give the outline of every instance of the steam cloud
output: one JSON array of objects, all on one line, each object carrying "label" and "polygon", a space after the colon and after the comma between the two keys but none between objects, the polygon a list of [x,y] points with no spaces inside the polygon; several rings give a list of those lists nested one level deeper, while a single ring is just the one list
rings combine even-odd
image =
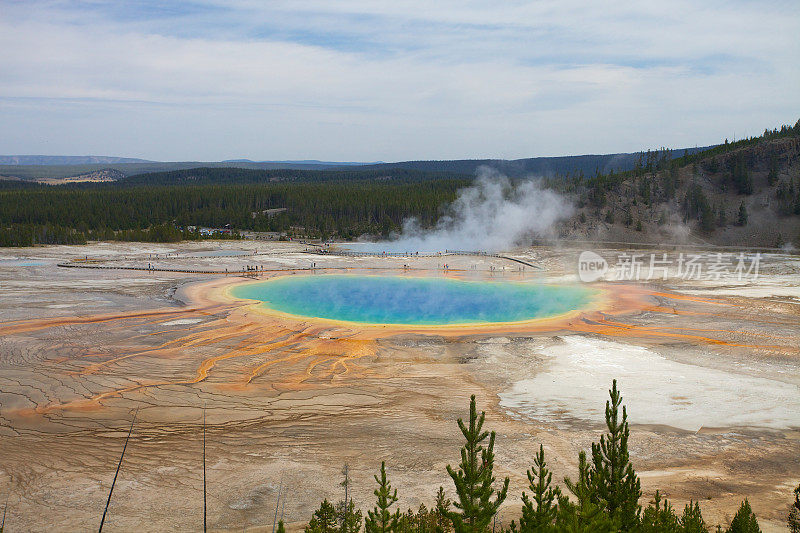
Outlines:
[{"label": "steam cloud", "polygon": [[416,218],[407,219],[404,223],[402,232],[388,241],[372,243],[366,247],[371,251],[402,252],[435,252],[447,250],[478,250],[491,252],[509,249],[535,236],[553,235],[553,225],[560,220],[569,217],[573,212],[573,206],[558,193],[542,187],[538,180],[531,179],[513,184],[507,177],[488,167],[481,167],[478,171],[478,177],[473,185],[459,191],[457,199],[447,208],[447,214],[440,218],[434,228],[423,229]]}]

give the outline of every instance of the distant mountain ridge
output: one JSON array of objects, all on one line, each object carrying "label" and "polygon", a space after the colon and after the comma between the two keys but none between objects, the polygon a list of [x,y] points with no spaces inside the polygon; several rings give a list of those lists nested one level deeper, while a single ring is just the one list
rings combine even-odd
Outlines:
[{"label": "distant mountain ridge", "polygon": [[[633,169],[636,161],[644,152],[610,154],[540,157],[511,160],[489,159],[463,160],[446,160],[410,161],[360,166],[362,170],[401,168],[408,170],[447,172],[473,175],[481,165],[491,167],[511,177],[522,177],[530,175],[550,177],[548,176],[584,173],[588,177],[596,172],[607,173],[612,170],[618,172]],[[672,158],[683,156],[685,152],[690,155],[707,149],[712,146],[675,149],[671,150]]]},{"label": "distant mountain ridge", "polygon": [[[161,163],[165,164],[178,163],[192,163],[190,162],[169,162],[125,157],[88,155],[84,156],[48,155],[0,155],[0,165],[35,165],[46,166],[69,165],[116,164],[141,163]],[[199,162],[203,164],[218,164],[239,163],[273,165],[308,165],[316,167],[322,166],[329,167],[370,165],[383,164],[383,162],[324,161],[312,159],[306,160],[253,160],[244,158],[207,162]]]},{"label": "distant mountain ridge", "polygon": [[316,160],[262,160],[256,161],[249,159],[228,159],[220,161],[222,163],[244,163],[267,164],[307,165],[324,166],[336,167],[339,166],[355,166],[370,165],[383,164],[383,162],[335,162]]},{"label": "distant mountain ridge", "polygon": [[16,179],[28,181],[45,181],[77,176],[99,171],[114,170],[121,172],[125,176],[129,176],[148,173],[204,168],[230,168],[264,170],[319,170],[360,168],[361,166],[336,164],[315,164],[264,162],[217,162],[186,161],[182,162],[155,162],[121,163],[70,164],[64,165],[50,164],[17,164],[13,165],[0,163],[0,179]]},{"label": "distant mountain ridge", "polygon": [[[597,172],[604,173],[631,170],[639,157],[647,152],[526,158],[513,160],[487,159],[408,161],[386,163],[330,162],[312,160],[292,161],[253,161],[242,159],[213,162],[192,161],[174,162],[163,162],[107,156],[48,156],[22,155],[0,156],[0,178],[45,181],[78,176],[100,171],[116,170],[126,176],[157,172],[165,172],[201,168],[235,168],[261,170],[347,170],[382,171],[405,170],[467,175],[474,175],[480,166],[489,166],[511,177],[565,175],[582,173],[588,177]],[[672,157],[679,157],[685,153],[692,154],[710,147],[672,149]]]},{"label": "distant mountain ridge", "polygon": [[5,165],[41,165],[45,166],[54,165],[76,165],[99,164],[146,163],[151,163],[152,161],[144,159],[119,157],[113,156],[62,156],[40,155],[0,155],[0,164]]}]

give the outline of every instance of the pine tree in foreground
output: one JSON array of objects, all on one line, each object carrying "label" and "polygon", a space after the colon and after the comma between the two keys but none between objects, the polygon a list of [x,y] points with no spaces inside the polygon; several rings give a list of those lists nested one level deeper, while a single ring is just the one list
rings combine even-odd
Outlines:
[{"label": "pine tree in foreground", "polygon": [[680,521],[681,528],[683,533],[707,533],[708,529],[700,511],[699,502],[690,501],[685,507],[682,515]]},{"label": "pine tree in foreground", "polygon": [[791,533],[800,533],[800,484],[798,487],[794,489],[795,500],[790,509],[788,517],[788,526]]},{"label": "pine tree in foreground", "polygon": [[346,462],[341,471],[343,478],[342,482],[339,485],[344,488],[344,499],[339,501],[336,505],[337,512],[340,518],[340,524],[343,528],[344,525],[342,521],[347,513],[349,499],[349,466]]},{"label": "pine tree in foreground", "polygon": [[532,492],[533,499],[532,501],[524,491],[522,495],[523,506],[520,520],[519,529],[522,533],[541,533],[555,531],[554,524],[557,513],[557,499],[560,494],[560,490],[551,486],[552,474],[547,468],[542,444],[534,460],[534,467],[526,472],[529,482],[529,487]]},{"label": "pine tree in foreground", "polygon": [[436,533],[445,533],[451,531],[452,523],[449,519],[449,511],[452,504],[451,500],[446,497],[443,487],[440,486],[435,499],[435,503],[434,507],[431,511],[434,517],[434,529]]},{"label": "pine tree in foreground", "polygon": [[361,530],[362,516],[362,511],[355,509],[353,500],[351,498],[347,505],[342,508],[337,514],[337,520],[340,525],[339,533],[357,533]]},{"label": "pine tree in foreground", "polygon": [[[477,415],[475,396],[472,394],[470,402],[470,416],[468,428],[462,419],[458,419],[458,425],[466,441],[465,445],[461,450],[461,461],[457,471],[447,464],[447,471],[454,483],[458,499],[454,504],[459,511],[450,512],[449,516],[456,533],[482,533],[488,530],[493,517],[506,497],[510,478],[505,478],[502,488],[496,494],[494,501],[491,497],[495,494],[493,473],[495,433],[482,430],[486,412]],[[481,444],[488,436],[489,441],[486,447]]]},{"label": "pine tree in foreground", "polygon": [[752,511],[749,502],[745,498],[727,530],[727,533],[761,533],[756,517]]},{"label": "pine tree in foreground", "polygon": [[424,504],[420,504],[419,508],[415,511],[411,509],[401,516],[398,527],[398,531],[405,533],[446,533],[451,531],[451,525],[449,519],[438,510],[436,505],[429,510]]},{"label": "pine tree in foreground", "polygon": [[613,520],[605,511],[605,502],[598,497],[591,480],[591,467],[587,461],[587,457],[585,451],[579,451],[579,464],[577,481],[573,482],[569,477],[564,479],[565,485],[578,501],[574,503],[565,495],[559,495],[558,500],[558,510],[556,518],[556,530],[561,533],[606,533],[619,530],[618,521]]},{"label": "pine tree in foreground", "polygon": [[628,449],[629,430],[626,409],[623,405],[621,420],[619,410],[622,398],[614,379],[609,400],[606,404],[605,415],[608,433],[602,436],[599,443],[592,444],[592,461],[591,482],[595,490],[595,503],[604,506],[611,518],[618,520],[621,531],[632,531],[639,522],[640,507],[638,501],[641,496],[640,482],[630,461]]},{"label": "pine tree in foreground", "polygon": [[398,522],[400,518],[400,514],[399,509],[392,514],[389,509],[397,500],[397,490],[392,491],[391,483],[388,481],[385,468],[385,462],[381,463],[380,479],[376,474],[375,479],[379,486],[373,493],[377,498],[377,505],[372,511],[368,511],[368,515],[365,521],[365,531],[368,533],[379,533],[396,532],[398,529]]},{"label": "pine tree in foreground", "polygon": [[360,531],[362,519],[362,511],[355,509],[353,500],[349,496],[349,487],[350,483],[349,472],[349,465],[345,464],[342,470],[343,480],[339,485],[344,488],[344,499],[337,503],[336,508],[337,516],[337,520],[339,524],[340,533],[357,533]]},{"label": "pine tree in foreground", "polygon": [[433,512],[428,510],[424,504],[420,504],[419,508],[415,511],[409,507],[406,513],[401,516],[398,527],[399,531],[413,533],[434,533],[433,518]]},{"label": "pine tree in foreground", "polygon": [[[542,445],[534,458],[533,467],[527,471],[530,494],[523,493],[523,507],[519,527],[514,520],[506,527],[497,518],[498,508],[506,498],[509,481],[506,477],[501,490],[495,491],[493,474],[495,433],[482,430],[486,413],[478,413],[473,395],[470,404],[470,418],[468,426],[459,418],[458,423],[466,442],[461,451],[461,462],[457,471],[448,465],[447,470],[455,485],[458,500],[453,504],[446,496],[443,487],[439,488],[434,506],[430,509],[423,505],[404,514],[389,509],[399,500],[387,477],[385,463],[381,464],[380,476],[375,475],[377,506],[367,515],[365,527],[367,533],[483,533],[490,531],[502,533],[617,533],[630,531],[638,533],[708,533],[698,502],[690,501],[679,520],[671,504],[657,491],[649,506],[642,511],[638,503],[641,487],[628,455],[629,428],[625,406],[618,412],[623,400],[614,380],[605,414],[608,432],[592,448],[591,461],[584,450],[579,452],[578,479],[564,478],[564,483],[574,497],[572,499],[552,485],[552,474],[547,468]],[[345,511],[338,511],[326,498],[305,529],[306,533],[359,533],[362,515],[350,500]],[[717,526],[717,533],[761,533],[755,516],[745,499],[727,530]],[[790,533],[800,533],[800,486],[798,486],[788,520]],[[282,520],[278,525],[278,533],[284,533]],[[449,510],[455,504],[456,511]]]},{"label": "pine tree in foreground", "polygon": [[321,504],[320,508],[315,512],[311,520],[305,529],[305,533],[337,533],[338,529],[338,525],[337,514],[333,504],[332,505],[326,498]]},{"label": "pine tree in foreground", "polygon": [[649,505],[642,514],[641,523],[638,530],[642,533],[680,533],[683,531],[672,506],[666,499],[662,500],[660,492],[657,490],[653,499]]}]

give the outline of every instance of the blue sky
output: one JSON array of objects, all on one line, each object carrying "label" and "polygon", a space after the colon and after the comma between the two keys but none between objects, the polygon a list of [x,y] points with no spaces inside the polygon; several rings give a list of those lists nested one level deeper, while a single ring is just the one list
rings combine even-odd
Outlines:
[{"label": "blue sky", "polygon": [[524,2],[305,0],[198,0],[190,2],[0,0],[0,154],[118,155],[163,160],[213,160],[244,157],[254,159],[393,160],[495,157],[504,158],[629,151],[651,148],[705,145],[800,119],[800,3],[743,1],[675,2],[578,2],[573,0]]}]

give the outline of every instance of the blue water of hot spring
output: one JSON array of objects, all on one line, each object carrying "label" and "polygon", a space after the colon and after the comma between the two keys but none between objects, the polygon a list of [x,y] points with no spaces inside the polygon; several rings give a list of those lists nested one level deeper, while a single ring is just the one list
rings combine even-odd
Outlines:
[{"label": "blue water of hot spring", "polygon": [[513,322],[553,316],[587,306],[597,292],[587,287],[574,285],[549,285],[534,283],[479,281],[465,281],[452,279],[385,276],[315,275],[311,276],[287,276],[266,281],[233,287],[233,297],[261,301],[266,308],[294,315],[361,323],[384,324],[431,325]]}]

